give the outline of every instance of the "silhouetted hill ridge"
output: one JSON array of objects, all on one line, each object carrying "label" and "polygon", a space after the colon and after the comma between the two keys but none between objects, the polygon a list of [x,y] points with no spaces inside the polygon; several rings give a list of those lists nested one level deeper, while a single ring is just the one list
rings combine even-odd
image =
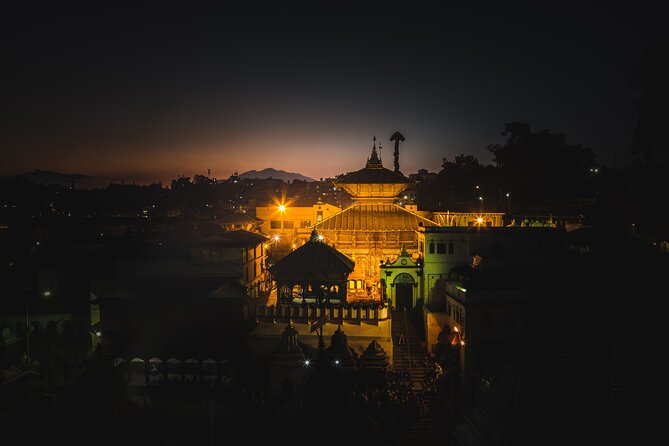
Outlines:
[{"label": "silhouetted hill ridge", "polygon": [[20,178],[31,181],[38,184],[68,186],[74,184],[78,187],[86,188],[105,187],[114,180],[106,178],[92,176],[76,173],[64,173],[53,171],[36,169],[33,171],[20,174],[0,177],[0,181],[9,181],[16,178]]},{"label": "silhouetted hill ridge", "polygon": [[316,180],[294,172],[287,172],[282,170],[278,170],[273,168],[266,168],[260,171],[254,170],[247,171],[238,175],[240,178],[255,179],[255,178],[262,179],[272,178],[276,179],[280,179],[284,181],[295,181],[293,180],[307,181],[311,182]]}]

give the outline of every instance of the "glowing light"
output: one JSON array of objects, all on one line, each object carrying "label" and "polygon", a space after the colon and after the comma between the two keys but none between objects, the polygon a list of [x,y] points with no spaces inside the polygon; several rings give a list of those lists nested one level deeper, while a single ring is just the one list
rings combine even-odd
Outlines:
[{"label": "glowing light", "polygon": [[457,326],[456,325],[453,329],[456,333],[460,331],[459,330]]},{"label": "glowing light", "polygon": [[481,196],[478,197],[480,201],[483,201],[483,197]]},{"label": "glowing light", "polygon": [[477,224],[479,224],[479,225],[483,223],[483,218],[481,217],[477,217],[476,222],[477,220]]},{"label": "glowing light", "polygon": [[465,341],[463,340],[461,340],[460,343],[463,347],[465,345]]},{"label": "glowing light", "polygon": [[506,197],[510,197],[510,193],[506,193]]},{"label": "glowing light", "polygon": [[49,291],[45,291],[43,294],[43,296],[47,297],[51,296],[51,292]]},{"label": "glowing light", "polygon": [[324,240],[324,236],[321,234],[318,235],[318,240],[322,242]]},{"label": "glowing light", "polygon": [[294,242],[292,245],[293,250],[294,249],[296,248],[296,244]]},{"label": "glowing light", "polygon": [[286,211],[286,206],[284,204],[280,204],[278,207],[278,210],[283,213],[284,212]]},{"label": "glowing light", "polygon": [[309,360],[305,360],[304,363],[305,366],[309,366],[310,365],[310,361]]},{"label": "glowing light", "polygon": [[335,364],[338,365],[339,365],[340,361],[339,360],[335,360]]},{"label": "glowing light", "polygon": [[277,234],[273,236],[272,239],[272,240],[276,242],[280,241],[280,236]]},{"label": "glowing light", "polygon": [[97,337],[101,337],[102,336],[102,332],[100,331],[96,331],[95,334]]}]

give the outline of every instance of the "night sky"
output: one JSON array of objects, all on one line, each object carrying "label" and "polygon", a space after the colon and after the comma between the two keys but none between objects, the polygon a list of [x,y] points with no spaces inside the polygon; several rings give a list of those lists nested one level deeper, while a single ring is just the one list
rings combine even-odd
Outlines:
[{"label": "night sky", "polygon": [[507,121],[527,121],[535,131],[545,128],[567,133],[567,142],[593,148],[601,165],[629,163],[628,148],[634,123],[634,93],[629,82],[643,50],[666,36],[664,14],[639,1],[616,7],[611,1],[598,7],[566,2],[536,2],[511,9],[505,5],[450,6],[416,2],[360,7],[334,1],[318,8],[299,5],[250,3],[245,7],[198,8],[187,4],[171,9],[164,5],[122,7],[115,2],[91,2],[96,6],[5,9],[1,15],[2,52],[1,151],[0,176],[37,169],[102,176],[145,183],[210,172],[219,179],[236,172],[269,167],[297,172],[318,179],[361,168],[369,154],[372,135],[381,140],[383,165],[392,168],[392,132],[401,131],[406,138],[400,153],[401,170],[407,175],[423,168],[438,172],[442,158],[464,153],[475,155],[485,164],[493,161],[485,146],[502,141],[500,132]]}]

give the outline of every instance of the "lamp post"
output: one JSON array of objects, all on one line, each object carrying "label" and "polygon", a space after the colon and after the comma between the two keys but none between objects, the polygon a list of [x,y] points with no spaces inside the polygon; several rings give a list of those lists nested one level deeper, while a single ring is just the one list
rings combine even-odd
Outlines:
[{"label": "lamp post", "polygon": [[481,214],[483,211],[483,204],[484,198],[481,196],[478,197],[481,205]]},{"label": "lamp post", "polygon": [[506,194],[507,202],[507,212],[510,212],[510,199],[511,195],[508,191]]}]

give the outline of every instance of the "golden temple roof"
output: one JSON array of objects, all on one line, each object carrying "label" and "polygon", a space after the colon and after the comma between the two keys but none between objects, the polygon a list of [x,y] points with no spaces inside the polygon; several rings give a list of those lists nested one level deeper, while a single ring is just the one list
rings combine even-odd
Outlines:
[{"label": "golden temple roof", "polygon": [[440,226],[435,222],[423,217],[395,204],[388,203],[378,204],[370,204],[358,202],[341,212],[330,217],[315,225],[319,231],[370,231],[374,232],[385,231],[415,231],[421,226]]}]

